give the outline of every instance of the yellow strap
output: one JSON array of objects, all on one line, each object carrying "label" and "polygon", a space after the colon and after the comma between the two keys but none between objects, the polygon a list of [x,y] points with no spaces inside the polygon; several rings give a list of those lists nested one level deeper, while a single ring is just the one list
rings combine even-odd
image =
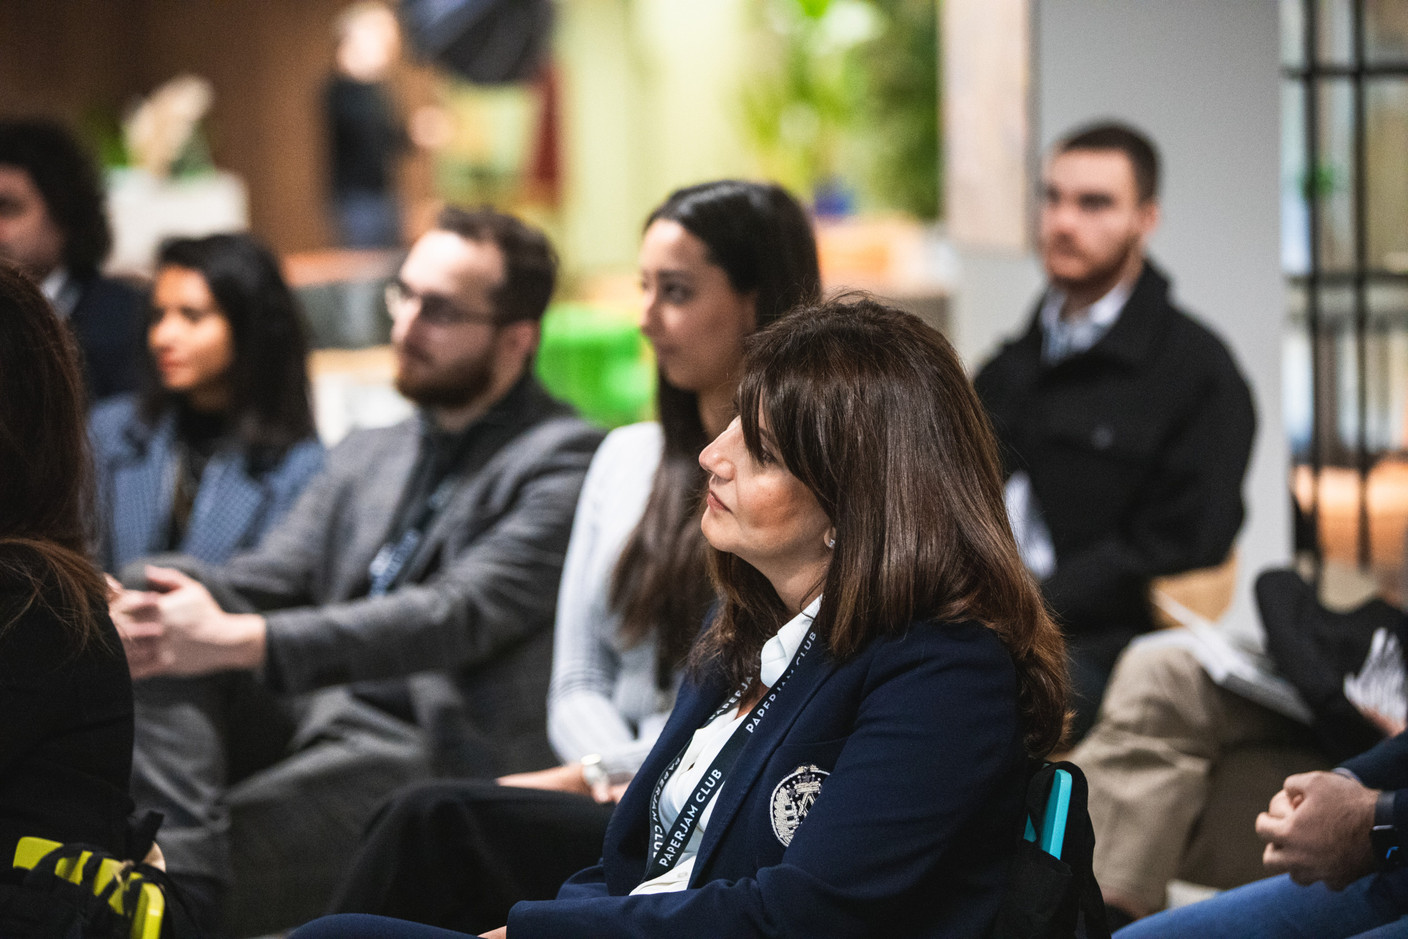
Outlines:
[{"label": "yellow strap", "polygon": [[[141,883],[131,921],[130,939],[159,939],[164,916],[165,898],[160,886],[147,880],[141,873],[112,858],[103,858],[94,881],[94,893],[99,894],[115,878],[120,881],[119,887],[110,894],[107,902],[119,915],[128,916],[122,905],[126,894],[122,884],[136,881]],[[37,837],[23,837],[17,843],[13,864],[17,868],[32,869],[46,856],[62,846],[59,842]],[[77,884],[81,882],[83,869],[92,853],[84,850],[78,857],[61,859],[55,867],[57,875]]]}]

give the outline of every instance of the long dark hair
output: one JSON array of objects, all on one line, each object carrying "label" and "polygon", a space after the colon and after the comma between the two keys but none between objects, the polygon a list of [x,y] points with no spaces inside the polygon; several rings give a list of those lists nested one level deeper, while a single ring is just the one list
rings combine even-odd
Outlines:
[{"label": "long dark hair", "polygon": [[70,631],[78,648],[100,635],[98,612],[106,606],[105,583],[87,553],[92,501],[92,466],[85,429],[84,393],[73,340],[34,284],[14,267],[0,261],[0,590],[0,633],[36,603],[49,607]]},{"label": "long dark hair", "polygon": [[[760,413],[787,469],[812,492],[835,528],[835,545],[815,626],[833,657],[845,660],[876,636],[899,633],[916,621],[975,620],[993,629],[1009,651],[1017,668],[1020,707],[1027,749],[1043,756],[1057,745],[1063,732],[1068,689],[1063,640],[1020,556],[1009,527],[995,440],[984,411],[948,341],[916,318],[862,296],[850,295],[793,314],[749,339],[738,397],[743,438],[755,458],[761,459]],[[709,549],[710,570],[723,598],[719,615],[696,648],[691,665],[701,675],[719,668],[732,681],[753,677],[761,646],[789,617],[768,579],[738,557]]]},{"label": "long dark hair", "polygon": [[[276,460],[289,446],[315,433],[306,365],[307,346],[297,300],[284,279],[271,252],[251,236],[241,233],[170,239],[158,249],[157,268],[176,267],[200,273],[231,329],[234,351],[230,372],[232,400],[228,419],[235,437],[249,450]],[[152,424],[180,397],[162,388],[151,355],[144,356],[145,378],[139,413]]]},{"label": "long dark hair", "polygon": [[0,119],[0,164],[19,168],[27,173],[44,202],[47,212],[64,235],[63,263],[75,278],[85,280],[96,275],[112,244],[111,230],[105,212],[105,192],[97,164],[84,146],[62,125],[43,118]]},{"label": "long dark hair", "polygon": [[[698,463],[698,454],[709,441],[700,418],[697,395],[672,385],[661,371],[658,375],[657,407],[664,438],[663,454],[643,516],[624,547],[613,576],[610,603],[621,613],[623,639],[637,643],[653,633],[657,634],[657,680],[664,688],[686,654],[713,595],[708,584],[698,517],[705,476]],[[754,294],[757,326],[762,328],[799,304],[814,302],[821,291],[816,246],[808,216],[794,198],[778,185],[724,179],[676,190],[648,216],[645,228],[662,219],[676,222],[705,245],[711,262],[724,270],[734,291]]]}]

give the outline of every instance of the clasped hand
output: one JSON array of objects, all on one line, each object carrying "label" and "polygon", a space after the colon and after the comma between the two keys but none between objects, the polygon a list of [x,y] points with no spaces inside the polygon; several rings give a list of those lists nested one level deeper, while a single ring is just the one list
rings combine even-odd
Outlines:
[{"label": "clasped hand", "polygon": [[1370,835],[1377,793],[1348,776],[1330,772],[1314,772],[1289,776],[1266,810],[1258,815],[1255,826],[1258,836],[1267,843],[1262,860],[1271,872],[1286,872],[1297,884],[1308,885],[1321,880],[1333,890],[1340,890],[1375,869]]},{"label": "clasped hand", "polygon": [[145,571],[151,590],[126,590],[110,580],[114,592],[109,601],[109,612],[122,638],[132,676],[137,679],[165,675],[200,675],[223,670],[256,668],[264,662],[264,618],[251,614],[229,614],[222,610],[204,586],[176,569],[148,566]]}]

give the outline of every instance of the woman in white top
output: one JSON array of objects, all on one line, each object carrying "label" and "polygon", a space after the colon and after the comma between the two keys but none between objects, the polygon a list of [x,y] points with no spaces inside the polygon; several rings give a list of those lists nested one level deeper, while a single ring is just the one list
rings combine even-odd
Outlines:
[{"label": "woman in white top", "polygon": [[389,914],[470,932],[498,926],[517,900],[551,897],[565,877],[597,860],[612,806],[650,750],[671,709],[682,663],[714,596],[704,568],[705,544],[698,527],[706,478],[697,455],[731,420],[745,337],[796,306],[816,300],[820,283],[815,243],[809,220],[795,200],[777,185],[725,180],[678,189],[648,217],[640,254],[642,330],[654,349],[658,367],[657,422],[623,427],[608,435],[590,466],[576,514],[558,601],[548,732],[561,766],[502,778],[500,786],[452,781],[418,787],[394,797],[374,820],[332,910]]}]

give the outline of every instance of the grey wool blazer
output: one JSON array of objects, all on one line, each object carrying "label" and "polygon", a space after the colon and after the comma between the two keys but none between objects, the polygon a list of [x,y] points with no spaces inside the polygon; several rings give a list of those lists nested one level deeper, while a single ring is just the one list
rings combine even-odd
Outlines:
[{"label": "grey wool blazer", "polygon": [[555,762],[546,740],[546,699],[556,594],[575,506],[589,461],[602,435],[546,394],[532,378],[525,378],[477,422],[472,450],[450,474],[458,480],[446,504],[430,524],[399,585],[382,596],[368,597],[370,564],[385,541],[414,467],[426,422],[415,418],[392,427],[354,432],[329,453],[325,468],[258,547],[214,567],[185,558],[167,559],[205,584],[226,611],[261,611],[268,624],[266,682],[275,691],[301,692],[337,684],[409,676],[413,711],[435,747],[459,750],[451,765],[460,766],[469,752],[479,774],[537,769]]}]

